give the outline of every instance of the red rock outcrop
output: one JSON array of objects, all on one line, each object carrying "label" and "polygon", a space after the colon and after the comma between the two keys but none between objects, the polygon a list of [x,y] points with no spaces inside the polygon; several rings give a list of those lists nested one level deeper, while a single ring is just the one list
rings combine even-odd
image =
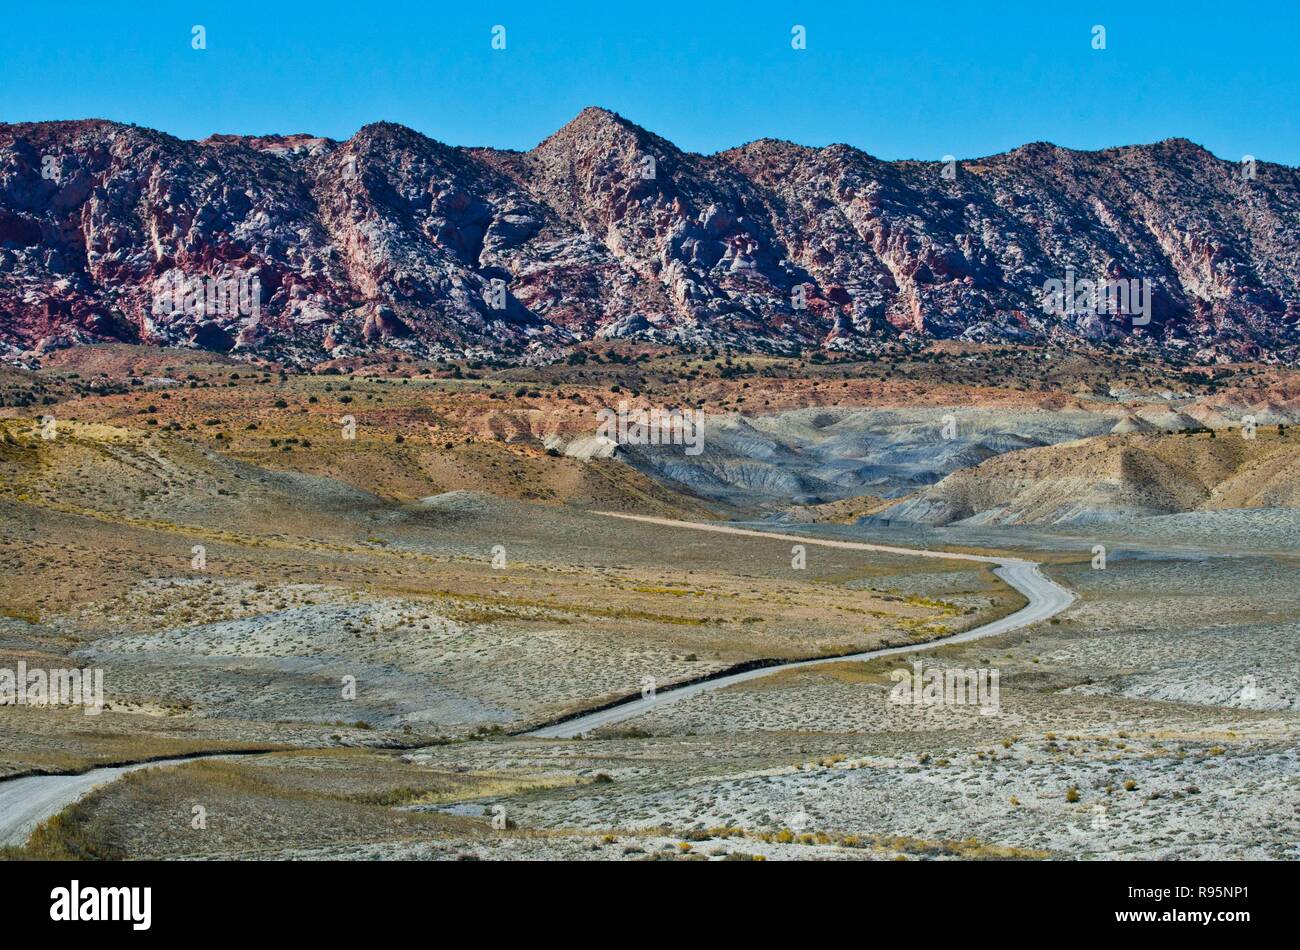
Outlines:
[{"label": "red rock outcrop", "polygon": [[[0,355],[11,359],[75,342],[112,339],[208,347],[309,364],[383,347],[424,355],[487,353],[540,360],[595,335],[752,350],[788,351],[819,346],[864,352],[901,337],[1072,342],[1128,349],[1161,348],[1209,357],[1300,358],[1300,171],[1259,161],[1252,174],[1184,140],[1081,153],[1037,142],[1003,155],[957,163],[879,160],[845,145],[814,149],[766,139],[712,156],[691,155],[612,113],[593,107],[527,153],[449,147],[394,123],[369,124],[345,143],[311,136],[215,136],[198,143],[104,120],[0,125]],[[1140,328],[1112,315],[1048,313],[1042,306],[1043,283],[1068,271],[1090,277],[1150,281],[1152,322]],[[156,289],[168,281],[225,281],[246,291],[256,277],[256,307],[177,307]]]}]

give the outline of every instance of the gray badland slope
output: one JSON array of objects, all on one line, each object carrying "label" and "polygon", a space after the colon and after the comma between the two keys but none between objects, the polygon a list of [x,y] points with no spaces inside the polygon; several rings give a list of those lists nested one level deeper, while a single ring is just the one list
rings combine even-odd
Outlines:
[{"label": "gray badland slope", "polygon": [[983,410],[939,407],[896,409],[811,408],[752,418],[735,415],[706,417],[702,452],[688,456],[681,446],[620,445],[619,456],[650,476],[674,482],[703,497],[745,507],[777,507],[793,504],[815,504],[862,495],[897,498],[939,481],[949,474],[1010,451],[1105,434],[1116,425],[1116,416],[1079,411]]}]

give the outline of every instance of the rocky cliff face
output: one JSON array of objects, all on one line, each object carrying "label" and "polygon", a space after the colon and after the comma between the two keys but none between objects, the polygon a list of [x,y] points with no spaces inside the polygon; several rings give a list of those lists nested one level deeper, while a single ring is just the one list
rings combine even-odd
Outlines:
[{"label": "rocky cliff face", "polygon": [[[1261,356],[1300,359],[1300,170],[1279,165],[1229,163],[1182,139],[1084,154],[1040,143],[968,163],[883,162],[845,145],[816,149],[766,139],[713,156],[693,155],[605,110],[588,109],[529,153],[449,147],[392,123],[367,126],[345,143],[307,136],[214,137],[198,143],[103,121],[0,125],[0,352],[14,360],[69,343],[114,339],[250,352],[303,364],[385,347],[422,355],[488,353],[543,360],[581,339],[602,336],[780,351],[818,346],[859,352],[929,336],[1169,349],[1204,359]],[[1150,321],[1083,306],[1064,312],[1043,307],[1045,281],[1074,278],[1147,282]]]}]

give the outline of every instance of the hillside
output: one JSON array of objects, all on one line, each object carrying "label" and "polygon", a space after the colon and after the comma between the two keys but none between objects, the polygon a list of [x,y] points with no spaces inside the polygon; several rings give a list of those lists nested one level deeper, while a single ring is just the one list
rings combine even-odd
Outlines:
[{"label": "hillside", "polygon": [[1239,432],[1144,435],[1108,435],[1008,453],[955,473],[880,514],[887,519],[935,524],[1060,524],[1097,522],[1207,510],[1300,507],[1300,435],[1285,426],[1281,435],[1276,429],[1259,430],[1254,440],[1243,439]]}]

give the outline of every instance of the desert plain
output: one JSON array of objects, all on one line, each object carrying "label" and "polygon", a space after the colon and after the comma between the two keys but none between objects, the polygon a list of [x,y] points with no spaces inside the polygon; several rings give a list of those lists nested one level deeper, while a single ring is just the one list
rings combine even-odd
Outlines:
[{"label": "desert plain", "polygon": [[[0,368],[0,668],[103,670],[104,708],[0,704],[0,820],[7,858],[761,860],[1300,858],[1300,554],[1300,373],[1272,364],[1187,365],[1039,348],[941,343],[880,359],[753,357],[607,342],[567,361],[539,367],[370,355],[299,371],[207,352],[107,344],[54,351],[37,368]],[[1026,598],[983,561],[795,543],[783,535],[1031,561],[1075,600],[1049,619],[968,643],[947,639],[1020,611]],[[787,669],[689,696],[569,738],[536,738],[533,729],[731,671],[902,646],[913,653]],[[690,456],[674,445],[599,445],[596,413],[621,402],[703,412],[704,451]],[[995,670],[996,703],[896,703],[899,670]],[[50,813],[5,824],[5,789],[32,777],[102,775]],[[690,530],[670,522],[743,526],[771,537]]]}]

